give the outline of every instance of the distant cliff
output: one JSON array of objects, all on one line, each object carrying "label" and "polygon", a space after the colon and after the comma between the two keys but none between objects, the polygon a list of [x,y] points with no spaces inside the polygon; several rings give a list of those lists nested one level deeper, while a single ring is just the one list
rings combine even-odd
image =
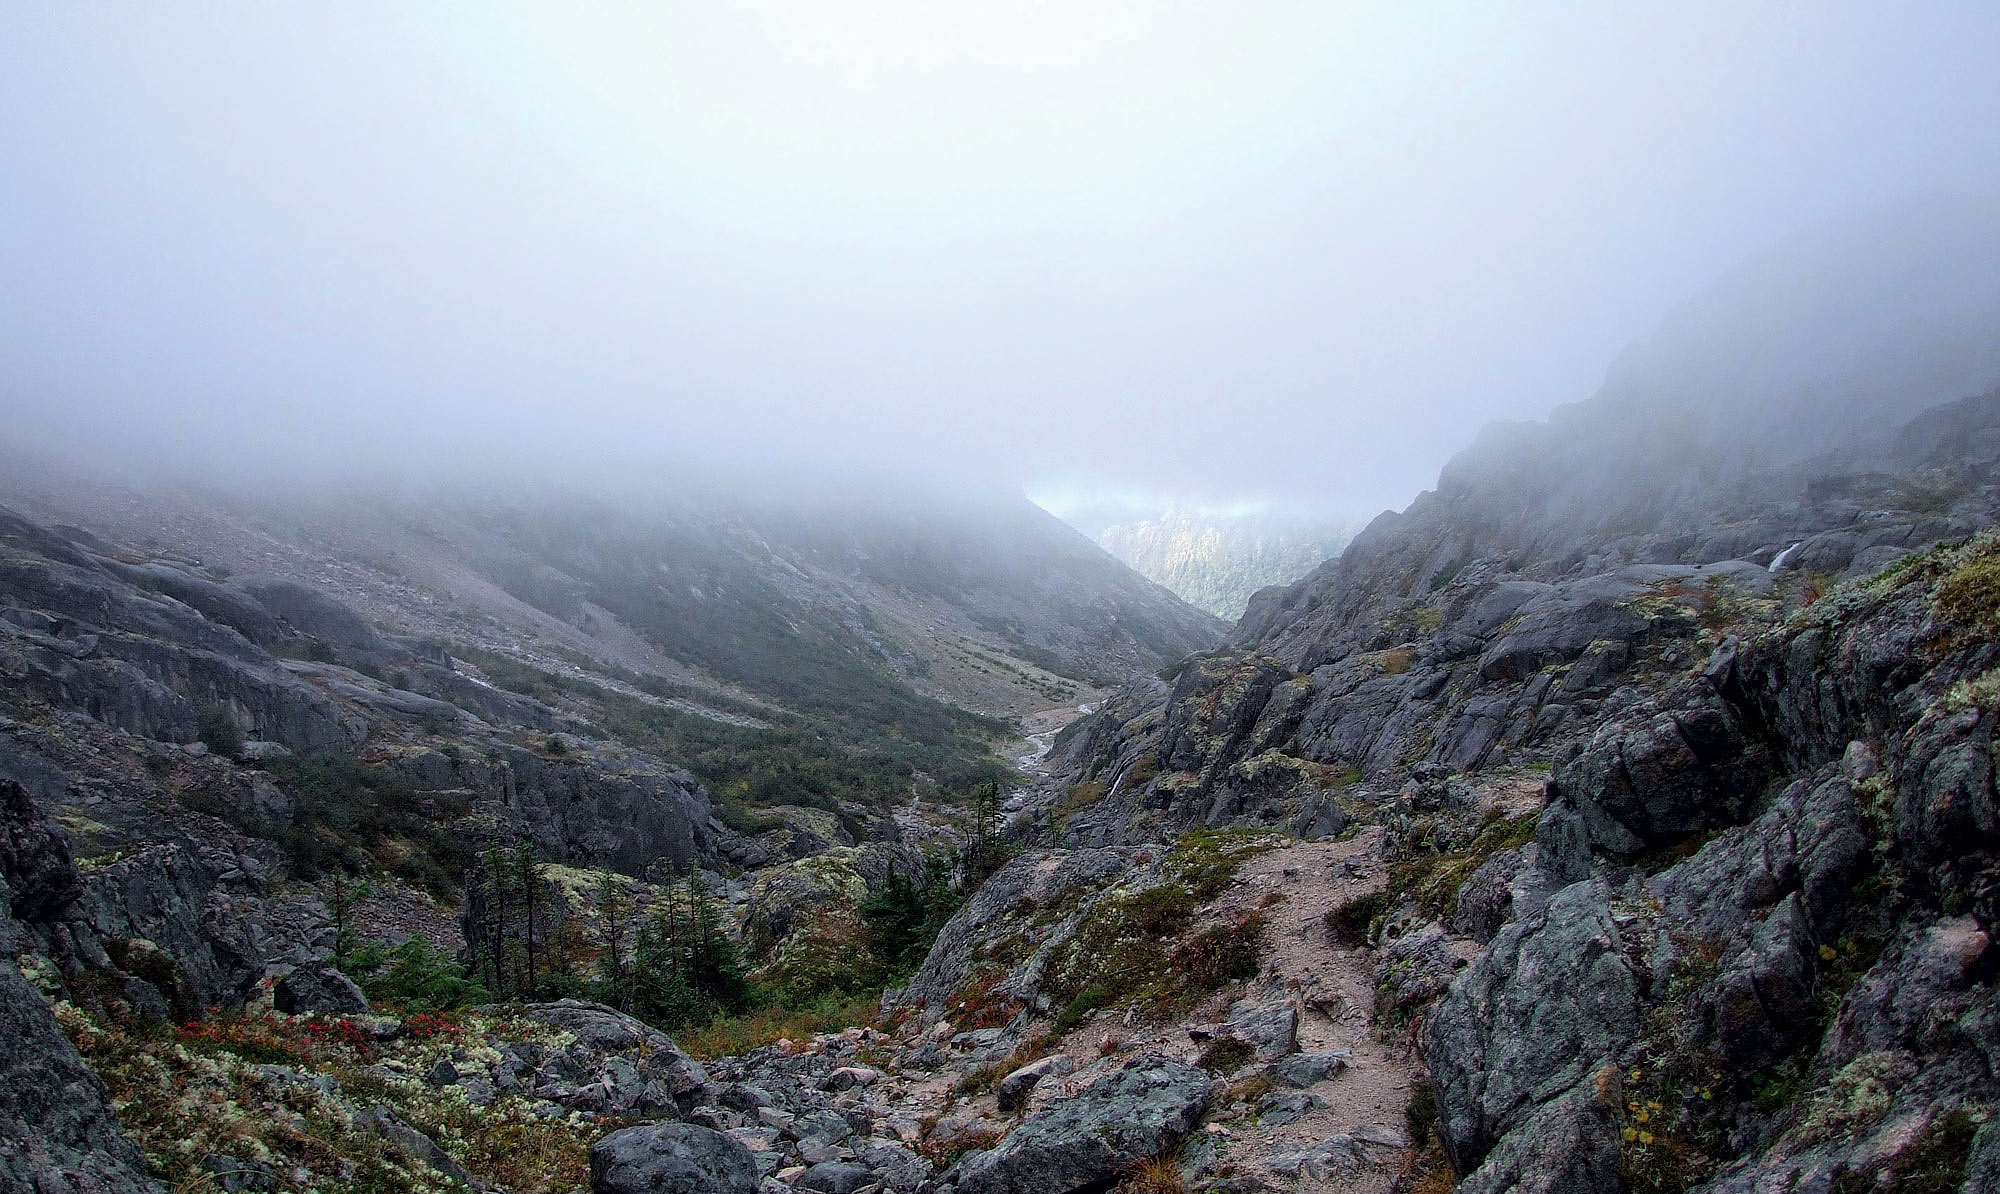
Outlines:
[{"label": "distant cliff", "polygon": [[1293,518],[1262,512],[1237,514],[1176,505],[1158,517],[1109,525],[1096,535],[1098,544],[1112,555],[1191,604],[1227,620],[1239,618],[1253,594],[1263,587],[1293,583],[1339,552],[1352,536],[1352,530],[1341,524]]}]

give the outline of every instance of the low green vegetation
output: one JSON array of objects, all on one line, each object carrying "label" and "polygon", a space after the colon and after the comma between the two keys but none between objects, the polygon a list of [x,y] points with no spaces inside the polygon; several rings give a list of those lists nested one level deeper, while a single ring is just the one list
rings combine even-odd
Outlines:
[{"label": "low green vegetation", "polygon": [[560,1037],[542,1025],[501,1012],[405,1015],[393,1040],[382,1040],[364,1023],[337,1017],[242,1013],[178,1025],[142,1020],[119,1022],[63,1001],[55,1006],[57,1020],[108,1088],[123,1127],[139,1146],[153,1176],[174,1190],[200,1191],[236,1188],[301,1188],[329,1194],[469,1193],[469,1189],[360,1123],[353,1107],[383,1108],[437,1142],[455,1163],[522,1194],[548,1194],[586,1184],[590,1143],[619,1124],[602,1116],[540,1116],[528,1094],[500,1092],[488,1106],[473,1107],[458,1089],[436,1090],[420,1077],[441,1058],[499,1041],[558,1046]]},{"label": "low green vegetation", "polygon": [[1955,621],[1988,630],[2000,627],[2000,538],[1983,536],[1959,550],[1950,570],[1937,584],[1931,597],[1938,613]]},{"label": "low green vegetation", "polygon": [[870,949],[888,973],[891,983],[916,972],[945,924],[963,901],[960,891],[951,884],[949,866],[942,857],[933,856],[921,876],[909,876],[899,871],[891,873],[884,887],[864,900],[859,907],[861,918],[868,929]]},{"label": "low green vegetation", "polygon": [[1447,920],[1456,908],[1458,891],[1477,869],[1502,850],[1523,846],[1534,840],[1539,811],[1508,818],[1498,809],[1490,810],[1471,841],[1458,849],[1438,852],[1425,834],[1414,835],[1410,856],[1390,866],[1389,889],[1410,899],[1431,916]]},{"label": "low green vegetation", "polygon": [[1232,980],[1254,974],[1262,948],[1263,919],[1257,912],[1181,941],[1200,907],[1228,888],[1243,860],[1281,840],[1263,832],[1201,831],[1187,835],[1161,863],[1161,883],[1135,891],[1111,894],[1094,905],[1071,937],[1052,957],[1042,984],[1060,1006],[1053,1031],[1060,1037],[1100,1008],[1139,1005],[1158,1010],[1182,1006]]},{"label": "low green vegetation", "polygon": [[278,843],[305,879],[324,873],[371,874],[385,871],[441,895],[456,892],[459,874],[473,861],[473,849],[450,825],[470,807],[462,793],[425,793],[420,800],[407,784],[384,767],[364,763],[350,754],[328,752],[280,757],[263,766],[293,796],[296,806],[291,818],[266,821],[195,787],[178,792],[183,806],[216,816],[249,833]]},{"label": "low green vegetation", "polygon": [[1337,943],[1356,948],[1371,945],[1393,903],[1391,892],[1383,889],[1350,898],[1330,907],[1324,919],[1330,939]]},{"label": "low green vegetation", "polygon": [[197,740],[208,747],[210,751],[224,758],[233,758],[240,750],[244,741],[244,733],[228,709],[215,705],[204,705],[197,708],[196,721]]},{"label": "low green vegetation", "polygon": [[454,645],[451,653],[477,666],[493,684],[562,707],[574,706],[602,734],[690,769],[703,780],[727,815],[750,820],[754,808],[788,804],[834,809],[846,799],[879,806],[908,801],[913,784],[945,799],[965,801],[987,786],[1011,782],[1014,773],[993,754],[992,743],[1008,732],[1004,724],[922,699],[886,722],[856,713],[837,717],[827,712],[780,712],[729,700],[646,677],[634,677],[632,683],[663,699],[691,700],[761,724],[738,725],[620,691],[586,679],[550,672],[492,652]]}]

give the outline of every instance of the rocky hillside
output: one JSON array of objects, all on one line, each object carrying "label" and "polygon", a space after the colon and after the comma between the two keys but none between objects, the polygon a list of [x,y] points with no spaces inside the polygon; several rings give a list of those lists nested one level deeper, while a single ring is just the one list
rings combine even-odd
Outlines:
[{"label": "rocky hillside", "polygon": [[221,492],[170,486],[131,488],[35,460],[13,460],[0,493],[16,508],[49,524],[74,526],[135,551],[163,554],[228,575],[269,575],[313,587],[387,630],[512,656],[543,671],[650,674],[696,702],[711,694],[814,717],[866,704],[903,706],[918,696],[1009,720],[1148,672],[1217,642],[1227,628],[1126,569],[1071,529],[1014,494],[982,500],[924,493],[815,501],[657,488],[640,498],[618,490],[600,498],[529,483],[502,493],[466,487],[361,496]]},{"label": "rocky hillside", "polygon": [[[601,650],[573,650],[551,615],[515,640],[501,618],[432,611],[433,621],[373,619],[330,594],[397,597],[371,610],[422,609],[439,592],[336,549],[307,521],[284,539],[247,528],[226,504],[167,496],[152,503],[191,542],[251,545],[317,583],[216,564],[154,536],[125,541],[0,510],[0,861],[7,915],[0,928],[15,1063],[0,1079],[0,1189],[290,1188],[307,1190],[566,1189],[588,1177],[591,1145],[618,1123],[669,1116],[729,1117],[700,1068],[633,1012],[744,1049],[785,1033],[848,1024],[873,1007],[884,981],[910,969],[951,906],[954,864],[976,865],[988,835],[954,800],[1012,773],[996,755],[1011,727],[915,692],[885,657],[834,635],[874,633],[867,611],[832,597],[835,574],[907,598],[996,612],[1031,589],[1090,626],[1067,602],[1105,602],[1103,667],[1139,650],[1118,620],[1148,600],[1192,628],[1209,625],[1059,527],[1052,559],[1040,520],[962,568],[926,571],[980,544],[957,539],[873,565],[859,538],[794,549],[846,553],[839,570],[795,576],[786,598],[832,614],[788,626],[791,686],[767,688],[751,663],[780,648],[747,632],[690,637],[684,606],[654,606],[618,580],[672,548],[641,538],[599,542],[556,579],[599,584],[565,624]],[[745,618],[771,590],[726,593],[748,575],[725,554],[698,578]],[[713,668],[625,668],[681,650]],[[410,631],[443,625],[466,631],[446,641]],[[997,644],[978,658],[1004,668]]]},{"label": "rocky hillside", "polygon": [[1110,554],[1197,607],[1228,620],[1239,619],[1253,594],[1267,586],[1289,584],[1339,552],[1352,535],[1347,529],[1312,520],[1285,517],[1265,512],[1213,512],[1178,504],[1156,518],[1114,523],[1095,534],[1096,541]]},{"label": "rocky hillside", "polygon": [[[1023,819],[1078,847],[1119,848],[1200,827],[1277,826],[1308,837],[1377,826],[1386,888],[1335,907],[1327,931],[1373,951],[1376,1031],[1408,1042],[1426,1070],[1415,1082],[1426,1120],[1406,1176],[1461,1191],[1986,1190],[2000,1174],[1992,911],[1990,692],[2000,591],[1991,587],[2000,503],[2000,392],[1949,401],[1937,379],[1980,366],[1993,342],[1934,325],[1867,325],[1825,358],[1802,349],[1833,343],[1859,300],[1835,294],[1755,352],[1738,330],[1771,324],[1794,283],[1752,273],[1734,279],[1616,367],[1603,393],[1542,423],[1491,429],[1406,511],[1384,516],[1311,577],[1256,598],[1224,649],[1196,656],[1168,680],[1136,684],[1062,740],[1072,785]],[[1834,265],[1784,254],[1770,269],[1886,285],[1875,251]],[[1952,278],[1932,259],[1909,265],[1894,293]]]}]

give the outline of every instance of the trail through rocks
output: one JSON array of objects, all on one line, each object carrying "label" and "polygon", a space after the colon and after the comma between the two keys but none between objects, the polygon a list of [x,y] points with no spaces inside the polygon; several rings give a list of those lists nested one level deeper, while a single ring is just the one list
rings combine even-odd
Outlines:
[{"label": "trail through rocks", "polygon": [[[1030,1120],[1135,1064],[1206,1064],[1215,1077],[1206,1113],[1178,1154],[1190,1189],[1387,1192],[1409,1153],[1406,1119],[1416,1055],[1407,1039],[1382,1040],[1371,1018],[1376,994],[1371,955],[1330,942],[1325,920],[1329,908],[1382,886],[1378,831],[1371,829],[1344,841],[1293,842],[1247,858],[1230,887],[1201,909],[1192,932],[1262,914],[1265,946],[1259,971],[1170,1018],[1146,1017],[1131,1009],[1103,1011],[1072,1030],[1047,1055],[1028,1060],[1011,1049],[1048,1025],[967,1031],[913,1020],[894,1035],[864,1029],[820,1037],[765,1058],[736,1059],[724,1067],[731,1078],[771,1091],[776,1073],[829,1075],[860,1062],[880,1069],[881,1079],[840,1098],[871,1124],[871,1134],[948,1162],[968,1148],[989,1148]],[[762,1163],[774,1181],[803,1180],[808,1155],[793,1156],[782,1152]],[[1213,1046],[1225,1039],[1241,1041],[1234,1064],[1218,1064]],[[951,1170],[940,1167],[930,1183],[949,1190]],[[837,1159],[838,1150],[809,1149],[810,1157]],[[751,1131],[753,1147],[767,1138]]]}]

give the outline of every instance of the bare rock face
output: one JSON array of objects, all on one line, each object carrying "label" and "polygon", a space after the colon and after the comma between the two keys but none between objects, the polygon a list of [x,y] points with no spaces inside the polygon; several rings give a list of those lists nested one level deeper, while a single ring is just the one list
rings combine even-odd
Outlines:
[{"label": "bare rock face", "polygon": [[[1751,644],[1724,643],[1699,677],[1607,724],[1556,781],[1557,799],[1544,814],[1535,868],[1562,885],[1542,911],[1515,915],[1439,1004],[1428,1027],[1427,1056],[1436,1079],[1442,1137],[1469,1190],[1618,1190],[1620,1166],[1653,1163],[1652,1143],[1671,1141],[1685,1178],[1707,1192],[1894,1186],[1915,1173],[1973,1174],[1984,1161],[1973,1141],[1985,1108],[2000,1096],[1993,1063],[2000,1053],[1996,892],[1987,880],[2000,859],[1992,754],[1999,717],[1988,692],[2000,655],[1991,609],[1953,596],[1994,570],[2000,539],[1990,535],[1922,557],[1881,578],[1843,589]],[[1755,1103],[1756,1084],[1795,1071],[1798,1094],[1784,1107]],[[1627,861],[1678,842],[1682,846],[1651,874]]]},{"label": "bare rock face", "polygon": [[1140,1160],[1170,1152],[1195,1128],[1208,1103],[1210,1079],[1205,1072],[1157,1055],[1141,1055],[1124,1068],[1096,1082],[1075,1097],[1060,1101],[1029,1117],[991,1150],[969,1155],[947,1176],[962,1194],[1066,1194],[1099,1187],[1126,1172]]},{"label": "bare rock face", "polygon": [[1559,892],[1542,915],[1504,929],[1485,954],[1454,983],[1433,1018],[1428,1055],[1439,1094],[1441,1135],[1454,1163],[1465,1173],[1474,1170],[1497,1141],[1513,1132],[1549,1132],[1557,1121],[1578,1129],[1577,1102],[1587,1102],[1595,1071],[1625,1048],[1638,1031],[1637,981],[1622,956],[1620,938],[1609,911],[1610,893],[1599,884],[1581,883]]},{"label": "bare rock face", "polygon": [[61,832],[39,812],[24,786],[14,780],[0,780],[0,874],[4,874],[11,893],[11,914],[15,919],[37,923],[51,922],[83,895],[83,885]]},{"label": "bare rock face", "polygon": [[16,909],[44,927],[71,906],[81,892],[75,867],[60,831],[40,814],[19,784],[0,782],[0,1038],[7,1046],[0,1054],[0,1119],[8,1128],[0,1137],[0,1188],[67,1194],[127,1194],[160,1189],[146,1174],[140,1153],[120,1129],[101,1081],[91,1072],[63,1032],[46,1000],[23,976],[15,960],[32,939],[31,928],[15,918]]},{"label": "bare rock face", "polygon": [[730,1135],[693,1124],[667,1123],[628,1128],[609,1134],[591,1148],[590,1159],[593,1194],[757,1194],[761,1179],[748,1147]]}]

